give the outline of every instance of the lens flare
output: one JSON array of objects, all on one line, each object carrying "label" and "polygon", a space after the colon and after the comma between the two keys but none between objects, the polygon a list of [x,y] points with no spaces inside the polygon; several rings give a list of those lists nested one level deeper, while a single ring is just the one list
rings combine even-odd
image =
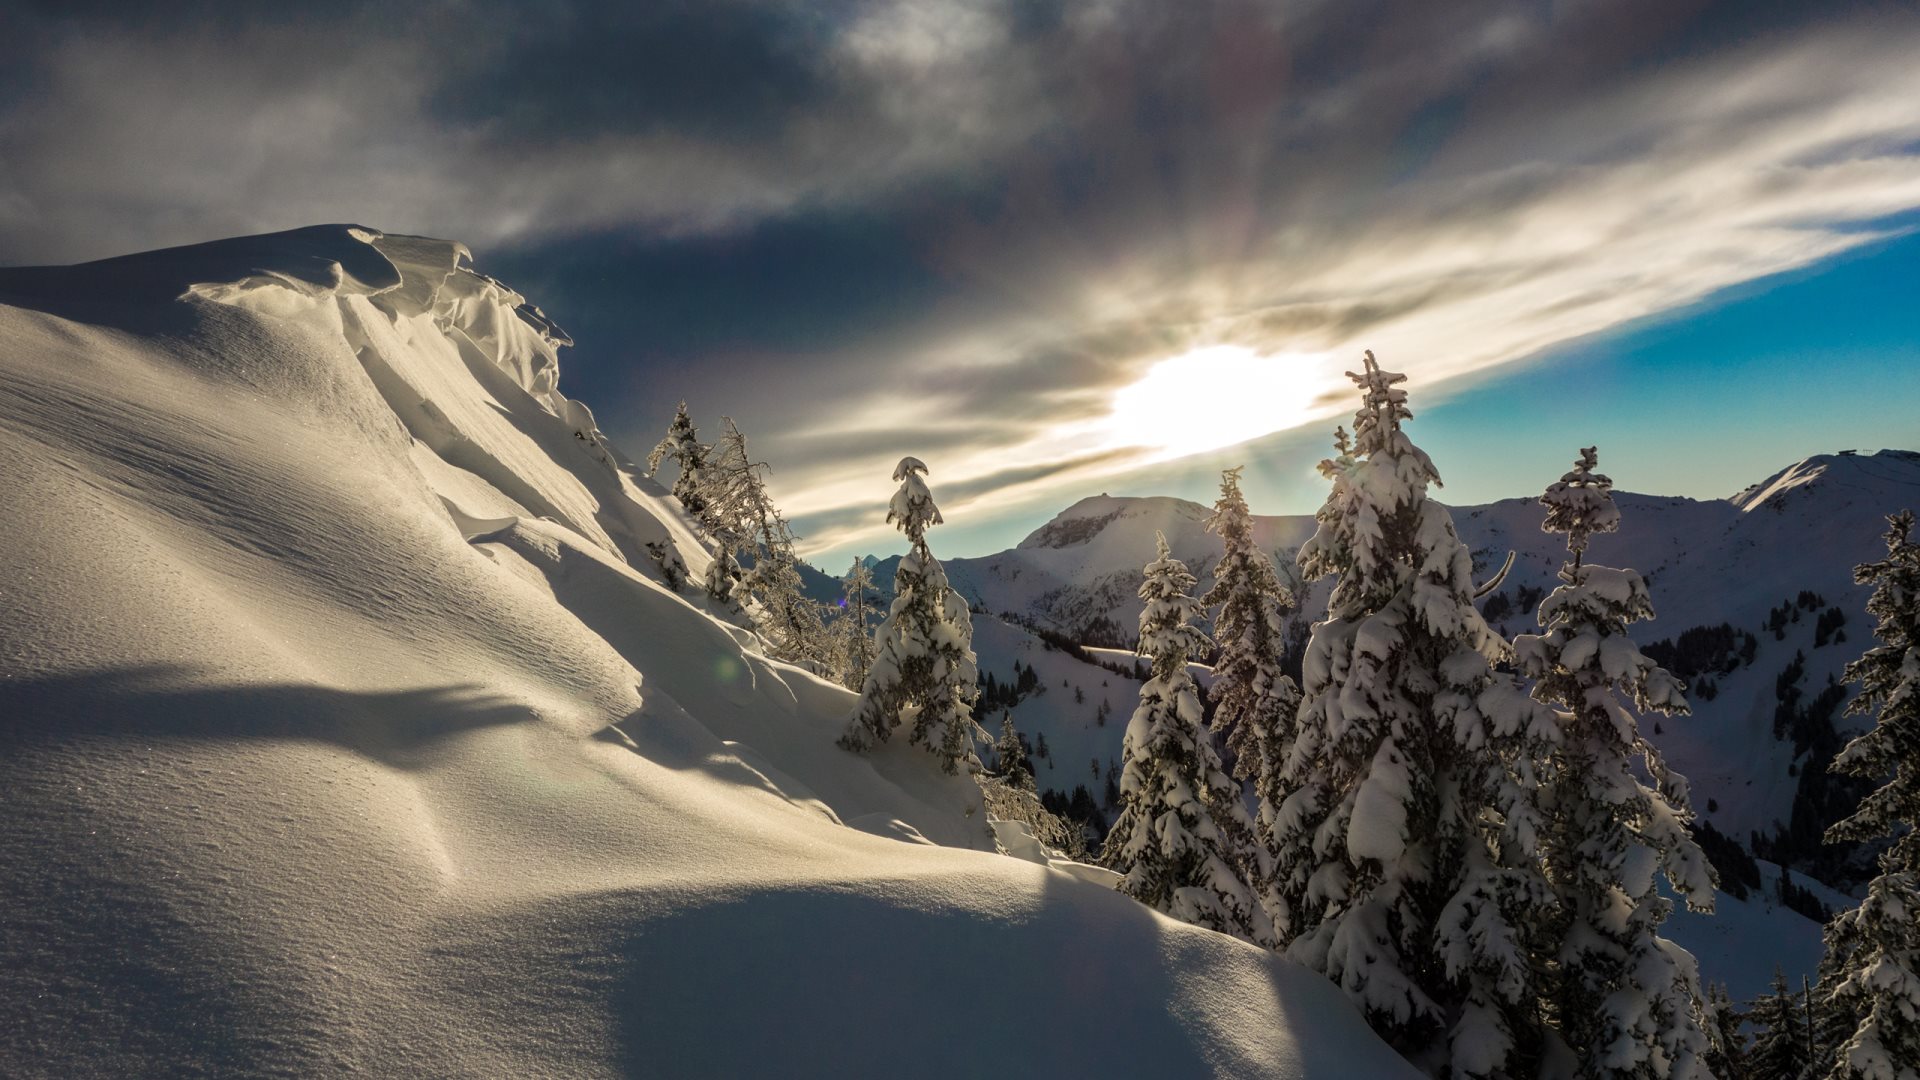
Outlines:
[{"label": "lens flare", "polygon": [[1203,348],[1156,363],[1141,380],[1116,392],[1109,423],[1115,443],[1160,448],[1168,459],[1226,446],[1298,425],[1310,419],[1324,355],[1300,353],[1260,354],[1239,345],[1217,345]]}]

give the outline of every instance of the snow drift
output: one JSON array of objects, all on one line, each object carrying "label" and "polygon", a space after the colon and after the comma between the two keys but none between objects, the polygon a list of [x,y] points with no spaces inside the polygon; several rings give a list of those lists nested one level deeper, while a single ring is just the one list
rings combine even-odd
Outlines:
[{"label": "snow drift", "polygon": [[995,854],[976,788],[903,743],[860,758],[835,748],[852,696],[759,654],[752,638],[664,586],[647,546],[673,548],[697,576],[707,557],[675,503],[603,441],[588,410],[559,393],[556,328],[508,287],[472,271],[460,245],[331,225],[68,267],[0,270],[0,792],[0,1073],[19,1077],[222,1073],[438,1075],[1396,1075],[1404,1068],[1323,981],[1229,938],[1172,922],[1073,874]]}]

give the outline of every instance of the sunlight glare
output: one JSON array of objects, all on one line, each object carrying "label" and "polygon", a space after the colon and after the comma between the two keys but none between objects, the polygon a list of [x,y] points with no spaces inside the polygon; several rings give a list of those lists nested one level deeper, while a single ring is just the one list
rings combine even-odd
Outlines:
[{"label": "sunlight glare", "polygon": [[1130,445],[1158,447],[1170,458],[1222,447],[1295,426],[1309,419],[1315,393],[1317,368],[1324,357],[1315,354],[1285,353],[1264,356],[1240,345],[1216,345],[1202,348],[1156,363],[1141,380],[1116,392],[1109,422],[1116,441]]}]

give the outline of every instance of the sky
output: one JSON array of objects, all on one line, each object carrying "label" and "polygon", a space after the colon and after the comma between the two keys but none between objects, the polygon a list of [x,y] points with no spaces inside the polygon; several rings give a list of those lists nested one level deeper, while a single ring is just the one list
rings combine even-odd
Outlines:
[{"label": "sky", "polygon": [[946,2],[883,0],[275,5],[67,3],[9,3],[0,32],[0,265],[66,262],[335,220],[456,239],[571,332],[561,389],[589,404],[615,443],[642,457],[684,399],[707,434],[734,417],[818,563],[902,547],[883,521],[895,460],[921,457],[949,522],[932,538],[940,555],[1004,548],[1078,497],[1101,492],[1210,498],[1220,467],[1242,463],[1257,512],[1310,513],[1326,492],[1313,467],[1356,400],[1344,375],[1368,348],[1410,380],[1414,436],[1433,456],[1456,504],[1538,492],[1588,442],[1623,489],[1722,497],[1812,452],[1920,446],[1920,8],[1910,3],[1638,2]]}]

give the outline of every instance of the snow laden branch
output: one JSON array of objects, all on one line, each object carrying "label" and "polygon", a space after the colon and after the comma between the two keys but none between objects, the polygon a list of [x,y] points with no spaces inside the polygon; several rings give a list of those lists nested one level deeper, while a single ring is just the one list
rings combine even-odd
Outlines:
[{"label": "snow laden branch", "polygon": [[928,548],[925,531],[943,520],[924,479],[928,466],[909,456],[894,469],[893,478],[900,485],[890,502],[887,520],[905,534],[911,546],[896,570],[893,605],[877,633],[874,659],[861,688],[861,699],[839,744],[848,749],[861,752],[889,739],[894,728],[907,724],[911,742],[928,746],[949,774],[981,768],[974,747],[976,736],[986,741],[972,715],[978,679],[970,612],[964,600],[949,585],[945,572]]}]

